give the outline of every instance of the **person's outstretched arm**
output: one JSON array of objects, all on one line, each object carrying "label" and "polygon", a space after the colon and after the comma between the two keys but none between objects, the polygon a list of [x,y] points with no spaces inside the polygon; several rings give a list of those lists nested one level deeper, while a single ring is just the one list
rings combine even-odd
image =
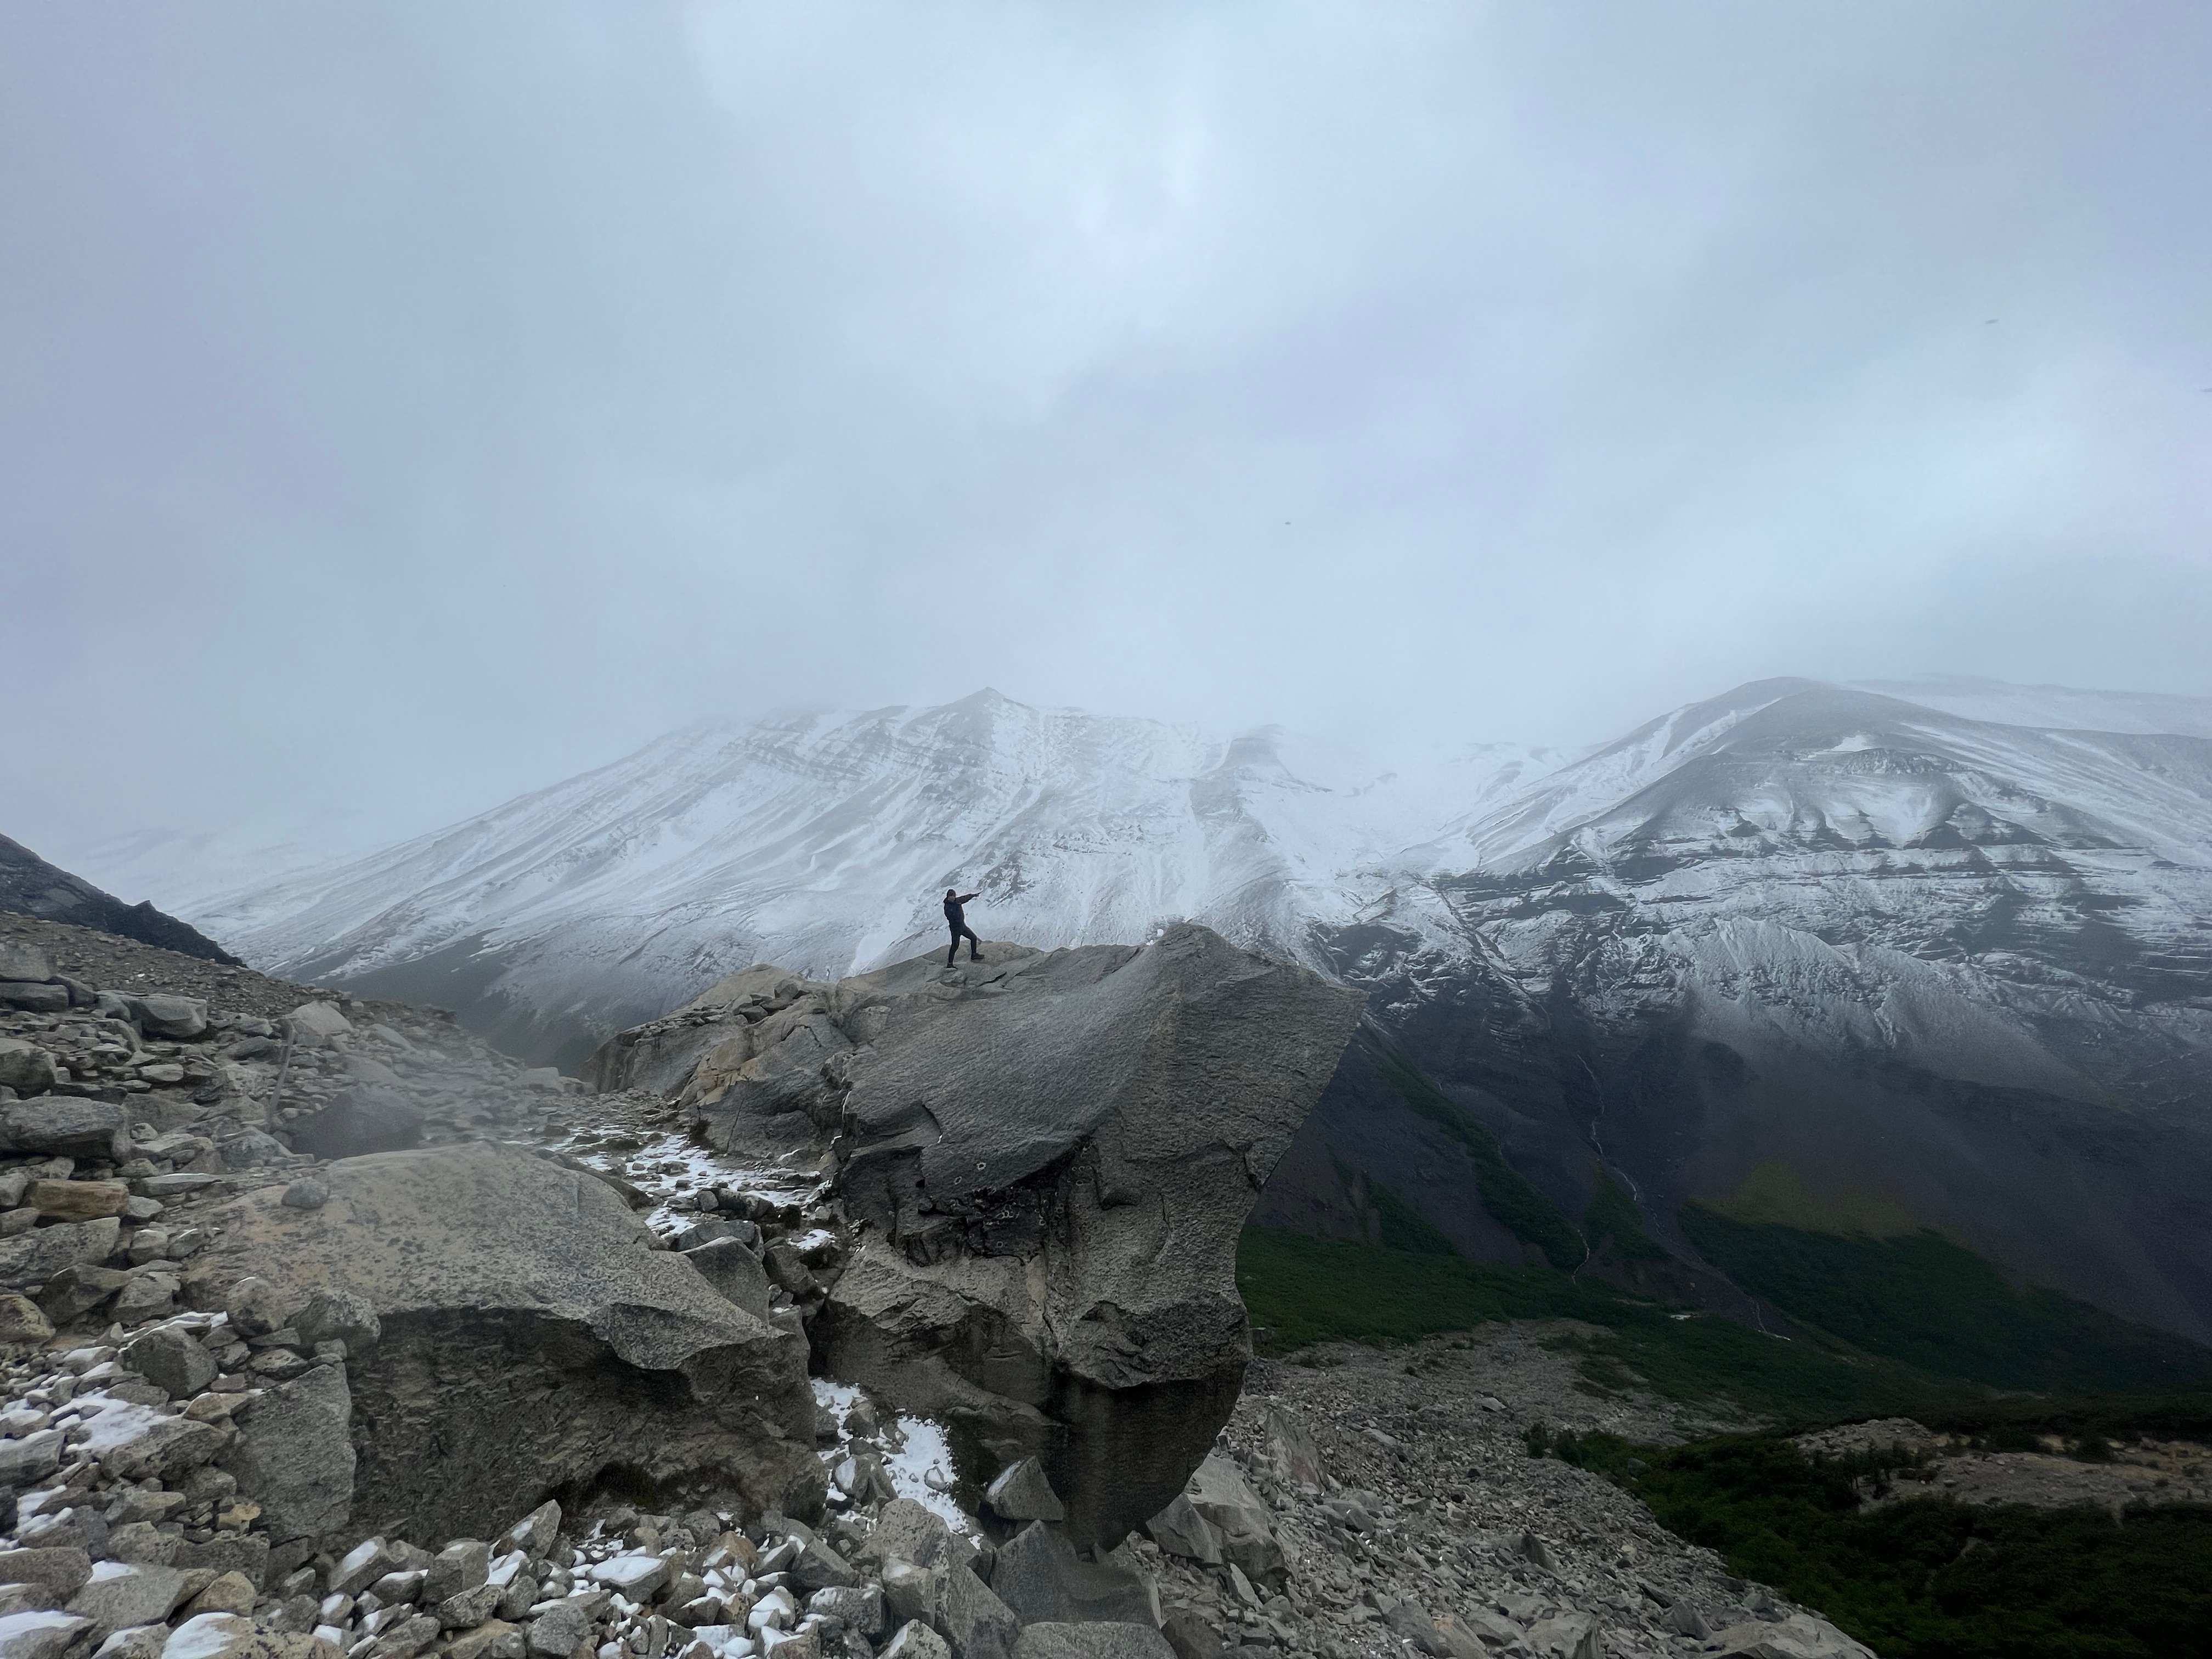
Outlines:
[{"label": "person's outstretched arm", "polygon": [[973,892],[959,896],[957,902],[963,903],[980,896],[980,889],[978,892]]}]

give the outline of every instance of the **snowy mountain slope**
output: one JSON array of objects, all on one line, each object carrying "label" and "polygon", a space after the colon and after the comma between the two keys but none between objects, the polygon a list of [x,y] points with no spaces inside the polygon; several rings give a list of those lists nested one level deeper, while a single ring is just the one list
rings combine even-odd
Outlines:
[{"label": "snowy mountain slope", "polygon": [[1790,680],[1755,684],[1673,714],[1451,826],[1322,945],[1343,976],[1364,986],[1423,1063],[1482,1115],[1571,1209],[1588,1200],[1604,1166],[1642,1197],[1658,1231],[1692,1199],[1721,1200],[1761,1167],[1783,1162],[1808,1188],[1863,1188],[2031,1278],[2200,1336],[2212,1336],[2212,1231],[2200,1194],[2212,1176],[2212,742],[2197,736],[2029,727],[1974,720],[1868,690]]},{"label": "snowy mountain slope", "polygon": [[301,973],[465,1000],[489,996],[519,1012],[524,1027],[598,1035],[681,1002],[706,979],[762,959],[830,979],[910,956],[943,937],[937,898],[948,884],[982,892],[974,918],[988,935],[1043,945],[1143,939],[1168,920],[1197,915],[1238,941],[1289,950],[1313,916],[1332,911],[1340,872],[1385,854],[1404,840],[1403,823],[1432,821],[1499,775],[1545,763],[1532,752],[1493,744],[1413,775],[1381,770],[1269,728],[1221,744],[1184,727],[1027,708],[988,691],[941,708],[799,717],[745,728],[708,724],[669,735],[626,759],[386,851],[224,896],[198,908],[209,926],[260,961]]}]

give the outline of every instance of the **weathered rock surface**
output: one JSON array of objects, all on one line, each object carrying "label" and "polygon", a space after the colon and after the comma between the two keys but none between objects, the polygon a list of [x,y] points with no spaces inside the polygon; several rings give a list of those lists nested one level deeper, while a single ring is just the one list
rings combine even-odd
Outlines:
[{"label": "weathered rock surface", "polygon": [[280,1189],[263,1188],[217,1212],[221,1239],[193,1264],[194,1301],[215,1306],[240,1279],[261,1277],[292,1307],[318,1292],[352,1293],[374,1308],[382,1334],[367,1353],[351,1360],[356,1524],[422,1536],[484,1535],[523,1498],[594,1481],[607,1469],[629,1468],[657,1480],[714,1472],[738,1485],[753,1502],[799,1514],[819,1510],[823,1479],[811,1450],[812,1405],[802,1345],[732,1305],[674,1253],[653,1251],[650,1233],[602,1182],[545,1161],[487,1146],[379,1154],[328,1165],[329,1202],[310,1212],[283,1206]]},{"label": "weathered rock surface", "polygon": [[40,1228],[0,1242],[0,1285],[14,1287],[47,1281],[67,1268],[103,1261],[114,1249],[121,1231],[118,1220],[109,1218]]},{"label": "weathered rock surface", "polygon": [[319,1158],[341,1158],[415,1147],[424,1139],[425,1115],[395,1089],[376,1085],[359,1085],[345,1091],[318,1112],[296,1119],[289,1127],[293,1149]]},{"label": "weathered rock surface", "polygon": [[681,1252],[719,1293],[757,1318],[765,1320],[769,1311],[770,1287],[768,1275],[757,1255],[733,1238],[719,1239]]},{"label": "weathered rock surface", "polygon": [[55,1068],[52,1056],[49,1051],[21,1038],[0,1038],[0,1085],[15,1089],[19,1096],[33,1097],[45,1094],[55,1083]]},{"label": "weathered rock surface", "polygon": [[[1243,953],[1206,929],[1183,925],[1143,950],[1109,947],[1020,955],[947,974],[931,958],[845,982],[818,998],[856,1052],[834,1051],[801,1115],[817,1123],[833,1109],[847,1135],[836,1182],[862,1231],[852,1257],[815,1322],[813,1336],[830,1369],[908,1408],[944,1416],[972,1438],[985,1472],[1025,1454],[1038,1455],[1078,1541],[1115,1541],[1173,1498],[1235,1402],[1249,1345],[1233,1278],[1235,1241],[1259,1188],[1325,1084],[1358,1017],[1358,998],[1305,971]],[[727,1093],[699,1107],[710,1137],[763,1110],[788,1121],[793,1097],[786,1074],[754,1060]],[[780,1015],[810,1054],[829,1048],[801,1000]]]},{"label": "weathered rock surface", "polygon": [[1176,1659],[1176,1653],[1160,1631],[1149,1623],[1108,1622],[1079,1623],[1038,1622],[1025,1626],[1015,1646],[1015,1659]]},{"label": "weathered rock surface", "polygon": [[787,1007],[815,986],[783,969],[758,964],[726,976],[670,1015],[623,1032],[600,1046],[581,1071],[582,1079],[604,1093],[634,1088],[672,1094],[684,1087],[707,1054],[733,1040],[747,1052],[731,1054],[727,1069],[733,1071],[750,1055],[744,1040],[748,1019],[760,1020]]},{"label": "weathered rock surface", "polygon": [[257,1502],[272,1542],[335,1536],[349,1521],[357,1460],[349,1433],[351,1403],[345,1367],[326,1364],[275,1386],[233,1416],[241,1437],[224,1458],[224,1466],[237,1481],[239,1491]]},{"label": "weathered rock surface", "polygon": [[1242,952],[1202,927],[1178,926],[1148,946],[1038,951],[999,943],[949,969],[933,955],[829,986],[760,968],[730,976],[676,1014],[611,1040],[585,1070],[607,1087],[658,1086],[710,1145],[747,1162],[829,1176],[849,1224],[827,1254],[780,1238],[762,1251],[768,1294],[802,1318],[828,1374],[863,1384],[884,1402],[946,1422],[964,1470],[979,1483],[1009,1463],[1034,1455],[1078,1545],[1118,1540],[1173,1498],[1234,1402],[1249,1343],[1233,1279],[1235,1241],[1261,1186],[1326,1083],[1358,1018],[1359,998],[1305,971]]},{"label": "weathered rock surface", "polygon": [[49,1094],[0,1105],[0,1149],[15,1152],[30,1152],[120,1162],[127,1155],[129,1116],[118,1103]]},{"label": "weathered rock surface", "polygon": [[1042,1522],[1035,1522],[997,1550],[990,1588],[1025,1625],[1092,1621],[1157,1624],[1159,1611],[1156,1597],[1136,1573],[1121,1567],[1081,1560],[1064,1537]]}]

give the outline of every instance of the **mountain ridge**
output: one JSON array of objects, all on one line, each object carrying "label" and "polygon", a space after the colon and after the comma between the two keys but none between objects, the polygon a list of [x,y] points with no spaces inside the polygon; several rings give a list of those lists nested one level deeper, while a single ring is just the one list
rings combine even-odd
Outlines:
[{"label": "mountain ridge", "polygon": [[[1333,750],[1274,726],[1218,738],[1188,726],[1030,708],[988,690],[945,706],[700,725],[438,833],[240,894],[196,918],[260,964],[371,994],[447,1004],[517,1053],[572,1063],[610,1030],[663,1014],[711,981],[757,960],[826,978],[916,954],[941,937],[934,896],[949,883],[984,893],[971,915],[986,936],[1036,946],[1142,939],[1186,916],[1249,948],[1308,963],[1367,994],[1371,1018],[1570,1220],[1616,1188],[1667,1251],[1705,1271],[1681,1215],[1779,1167],[1824,1206],[1869,1193],[2010,1273],[2204,1340],[2212,1337],[2212,1231],[2197,1193],[2212,1178],[2212,740],[2195,734],[1990,721],[1958,709],[2194,723],[2212,702],[1941,682],[1917,702],[1900,687],[1779,678],[1686,704],[1587,751],[1474,745],[1418,774]],[[1415,1154],[1455,1170],[1451,1148],[1407,1135],[1367,1135],[1326,1102],[1311,1123],[1305,1214],[1339,1203],[1331,1159],[1387,1184]],[[1464,1249],[1517,1260],[1518,1241],[1462,1217]]]},{"label": "mountain ridge", "polygon": [[24,845],[0,834],[0,910],[87,927],[193,957],[234,966],[243,965],[213,940],[188,924],[156,908],[149,900],[132,905],[41,858]]}]

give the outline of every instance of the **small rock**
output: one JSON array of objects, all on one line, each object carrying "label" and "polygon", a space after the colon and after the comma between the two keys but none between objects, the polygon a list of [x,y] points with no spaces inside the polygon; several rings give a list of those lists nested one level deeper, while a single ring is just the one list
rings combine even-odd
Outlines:
[{"label": "small rock", "polygon": [[1160,1632],[1178,1659],[1223,1659],[1227,1647],[1218,1632],[1200,1614],[1188,1607],[1177,1607],[1166,1613]]},{"label": "small rock", "polygon": [[561,1505],[550,1500],[517,1522],[504,1536],[503,1541],[532,1558],[539,1558],[546,1554],[557,1534],[562,1518]]},{"label": "small rock", "polygon": [[45,1048],[18,1038],[0,1037],[0,1085],[15,1089],[21,1097],[35,1097],[47,1094],[56,1080],[53,1056]]},{"label": "small rock", "polygon": [[878,1659],[952,1659],[951,1651],[942,1635],[919,1620],[910,1620],[900,1628],[880,1654]]},{"label": "small rock", "polygon": [[759,1597],[747,1618],[747,1628],[757,1634],[765,1630],[787,1629],[798,1618],[798,1604],[787,1588],[778,1586]]},{"label": "small rock", "polygon": [[26,1194],[27,1201],[49,1220],[82,1221],[121,1215],[131,1197],[127,1185],[119,1182],[61,1180],[33,1181]]},{"label": "small rock", "polygon": [[268,1334],[285,1327],[287,1313],[282,1295],[271,1283],[257,1276],[241,1279],[232,1289],[223,1309],[234,1329],[246,1338]]},{"label": "small rock", "polygon": [[123,1364],[167,1391],[173,1399],[186,1399],[200,1393],[217,1374],[216,1364],[205,1347],[185,1330],[168,1328],[143,1334],[126,1344],[120,1357]]},{"label": "small rock", "polygon": [[173,994],[133,994],[125,998],[141,1030],[149,1036],[189,1041],[204,1034],[208,1029],[208,1006],[205,1000]]},{"label": "small rock", "polygon": [[112,1632],[96,1650],[95,1659],[158,1659],[170,1634],[165,1624],[149,1624]]},{"label": "small rock", "polygon": [[410,1659],[439,1637],[441,1632],[438,1620],[428,1614],[416,1614],[393,1627],[382,1636],[370,1650],[373,1659]]},{"label": "small rock", "polygon": [[970,1571],[964,1567],[948,1568],[944,1576],[939,1615],[939,1628],[958,1659],[1007,1659],[1020,1630],[1019,1620],[1006,1604]]},{"label": "small rock", "polygon": [[92,1629],[89,1620],[61,1612],[33,1610],[0,1617],[0,1659],[58,1659]]},{"label": "small rock", "polygon": [[443,1630],[471,1630],[483,1624],[499,1606],[507,1586],[488,1581],[435,1601],[432,1609]]},{"label": "small rock", "polygon": [[422,1596],[425,1603],[435,1603],[483,1585],[487,1582],[490,1562],[489,1545],[471,1540],[456,1540],[440,1551],[428,1570]]},{"label": "small rock", "polygon": [[381,1322],[368,1298],[352,1291],[315,1292],[292,1322],[303,1342],[319,1348],[326,1342],[342,1342],[349,1354],[366,1351],[381,1337]]},{"label": "small rock", "polygon": [[823,1540],[817,1539],[807,1544],[789,1568],[792,1581],[805,1591],[811,1592],[830,1588],[850,1588],[860,1583],[857,1572]]},{"label": "small rock", "polygon": [[55,1329],[51,1321],[26,1297],[13,1291],[0,1294],[0,1345],[41,1344],[52,1337]]},{"label": "small rock", "polygon": [[589,1572],[592,1581],[617,1592],[631,1601],[645,1601],[670,1580],[669,1563],[654,1554],[635,1553],[618,1556],[593,1566]]},{"label": "small rock", "polygon": [[173,1534],[161,1531],[151,1516],[112,1526],[101,1552],[109,1560],[166,1566],[176,1565],[184,1541]]},{"label": "small rock", "polygon": [[1067,1540],[1037,1521],[1000,1548],[992,1568],[991,1590],[1024,1624],[1091,1622],[1156,1622],[1158,1612],[1152,1589],[1134,1572],[1119,1565],[1080,1560]]},{"label": "small rock", "polygon": [[58,977],[50,956],[45,950],[25,940],[0,940],[0,981],[27,982],[44,982],[55,981]]},{"label": "small rock", "polygon": [[526,1644],[529,1652],[544,1659],[568,1659],[576,1646],[590,1635],[591,1621],[580,1602],[563,1600],[548,1607],[529,1624]]},{"label": "small rock", "polygon": [[258,1595],[254,1585],[241,1573],[234,1571],[219,1576],[188,1603],[185,1610],[188,1616],[213,1613],[251,1614]]},{"label": "small rock", "polygon": [[1594,1618],[1586,1613],[1567,1613],[1541,1620],[1529,1628],[1527,1644],[1547,1659],[1607,1659],[1603,1636]]},{"label": "small rock", "polygon": [[889,1620],[902,1624],[915,1621],[934,1624],[942,1595],[943,1568],[926,1568],[894,1558],[883,1565],[881,1581]]},{"label": "small rock", "polygon": [[67,1610],[92,1622],[94,1640],[101,1639],[116,1630],[164,1621],[191,1593],[196,1581],[187,1573],[171,1567],[104,1560],[94,1565],[88,1583],[72,1596]]},{"label": "small rock", "polygon": [[985,1501],[1000,1517],[1012,1521],[1039,1521],[1058,1522],[1065,1519],[1065,1507],[1053,1490],[1037,1458],[1032,1455],[1006,1467],[990,1484],[984,1494]]},{"label": "small rock", "polygon": [[100,1263],[113,1253],[120,1237],[120,1224],[113,1218],[44,1226],[0,1242],[0,1288],[21,1288],[34,1283],[48,1282],[68,1267]]},{"label": "small rock", "polygon": [[303,1210],[319,1210],[327,1204],[331,1196],[329,1188],[322,1180],[311,1176],[304,1176],[289,1183],[279,1201],[285,1206]]},{"label": "small rock", "polygon": [[723,1237],[689,1247],[678,1246],[683,1255],[721,1296],[757,1318],[767,1319],[771,1290],[766,1273],[756,1255],[735,1238]]},{"label": "small rock", "polygon": [[852,1587],[834,1587],[817,1590],[807,1600],[806,1613],[837,1620],[872,1643],[882,1636],[886,1623],[883,1591],[878,1584],[863,1584]]},{"label": "small rock", "polygon": [[514,1653],[519,1656],[524,1649],[522,1633],[513,1625],[498,1618],[481,1622],[476,1628],[453,1638],[446,1650],[447,1659],[500,1659],[494,1650],[512,1637]]},{"label": "small rock", "polygon": [[60,1012],[69,1006],[69,996],[66,988],[59,984],[46,984],[21,981],[0,981],[0,1006],[33,1012]]},{"label": "small rock", "polygon": [[75,1595],[91,1577],[92,1564],[86,1549],[71,1547],[0,1550],[0,1583],[26,1583],[41,1585],[65,1598]]},{"label": "small rock", "polygon": [[129,1328],[149,1319],[163,1316],[173,1310],[181,1280],[173,1273],[149,1272],[132,1273],[117,1294],[111,1311],[113,1320]]},{"label": "small rock", "polygon": [[337,1008],[327,1002],[313,1001],[295,1009],[286,1019],[296,1039],[304,1038],[315,1044],[351,1031],[351,1024]]},{"label": "small rock", "polygon": [[45,1313],[58,1327],[70,1324],[113,1297],[129,1280],[123,1271],[88,1264],[68,1267],[49,1279],[39,1301]]},{"label": "small rock", "polygon": [[0,1485],[20,1489],[37,1484],[58,1469],[65,1443],[62,1431],[46,1429],[16,1440],[0,1442]]}]

